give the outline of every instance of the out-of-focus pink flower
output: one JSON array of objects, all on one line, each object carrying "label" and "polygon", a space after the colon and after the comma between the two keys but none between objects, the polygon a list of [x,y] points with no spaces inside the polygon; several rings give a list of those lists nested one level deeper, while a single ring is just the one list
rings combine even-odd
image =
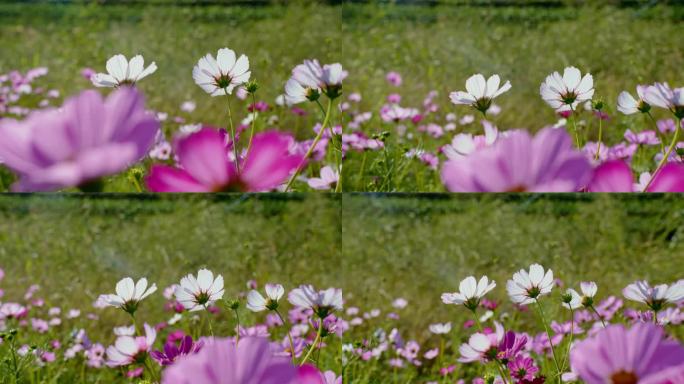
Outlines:
[{"label": "out-of-focus pink flower", "polygon": [[387,73],[386,77],[386,81],[390,84],[397,87],[401,85],[402,83],[402,79],[401,75],[397,72],[393,71],[391,71]]},{"label": "out-of-focus pink flower", "polygon": [[89,90],[67,100],[60,110],[35,111],[24,121],[5,121],[0,126],[0,156],[6,165],[20,175],[20,181],[12,187],[17,191],[44,191],[91,184],[101,178],[120,172],[144,157],[153,143],[159,129],[159,124],[152,115],[145,111],[143,96],[135,88],[124,87],[114,91],[105,101],[97,91]]},{"label": "out-of-focus pink flower", "polygon": [[[664,378],[660,381],[649,381],[650,376],[659,374],[672,367],[684,365],[684,348],[676,341],[665,339],[663,329],[656,325],[649,323],[638,323],[628,329],[621,325],[611,325],[597,333],[594,337],[587,338],[574,346],[570,353],[570,361],[572,369],[586,384],[600,384],[608,382],[631,383],[653,382],[662,383],[675,383]],[[674,369],[671,374],[681,376],[681,370]]]},{"label": "out-of-focus pink flower", "polygon": [[229,149],[221,132],[206,128],[177,141],[175,153],[178,155],[180,168],[156,164],[152,166],[147,181],[149,189],[156,192],[214,192],[235,190],[240,191],[267,191],[280,185],[303,160],[303,156],[290,154],[291,136],[274,131],[262,133],[254,136],[251,150],[242,164],[238,173],[228,156]]},{"label": "out-of-focus pink flower", "polygon": [[[632,171],[628,165],[622,161],[618,160],[612,160],[604,163],[595,169],[593,177],[587,188],[589,192],[638,192]],[[646,192],[684,192],[684,165],[673,163],[668,163],[660,170],[651,183]]]},{"label": "out-of-focus pink flower", "polygon": [[[199,353],[187,357],[178,361],[163,373],[162,384],[291,384],[308,383],[314,384],[324,383],[319,372],[309,365],[299,368],[292,365],[290,359],[286,357],[274,356],[268,340],[260,337],[241,338],[237,346],[233,340],[225,339],[215,339],[205,345]],[[314,380],[318,374],[318,381]]]},{"label": "out-of-focus pink flower", "polygon": [[625,139],[630,143],[642,145],[656,145],[660,144],[660,140],[657,136],[656,132],[652,130],[647,130],[636,133],[633,132],[629,129],[627,129],[624,134]]},{"label": "out-of-focus pink flower", "polygon": [[447,189],[453,192],[564,192],[578,191],[591,179],[591,166],[582,153],[574,149],[570,137],[563,129],[544,128],[532,138],[528,132],[520,130],[512,131],[505,137],[500,139],[492,146],[477,151],[466,157],[447,161],[442,168],[442,179]]}]

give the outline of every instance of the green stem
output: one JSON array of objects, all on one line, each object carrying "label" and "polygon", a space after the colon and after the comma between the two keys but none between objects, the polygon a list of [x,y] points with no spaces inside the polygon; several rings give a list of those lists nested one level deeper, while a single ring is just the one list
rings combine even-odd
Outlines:
[{"label": "green stem", "polygon": [[[229,126],[232,143],[234,158],[235,156],[235,168],[237,173],[239,173],[239,159],[237,149],[237,144],[235,131],[233,123],[231,108],[230,103],[231,99],[228,98],[227,108],[228,114]],[[227,97],[228,95],[227,87],[225,91]]]},{"label": "green stem", "polygon": [[677,123],[674,135],[670,144],[668,148],[653,174],[650,179],[648,183],[644,189],[644,192],[648,191],[648,189],[657,176],[662,167],[666,164],[671,153],[676,145],[678,140],[681,123],[681,119],[677,119]]},{"label": "green stem", "polygon": [[250,136],[247,149],[246,151],[245,158],[248,156],[251,149],[254,134],[255,130],[255,124],[257,116],[256,111],[256,99],[254,93],[252,93],[252,110],[253,108],[252,114],[251,129]]},{"label": "green stem", "polygon": [[321,138],[324,131],[327,126],[331,112],[332,108],[332,100],[329,100],[327,109],[324,120],[318,133],[301,162],[287,184],[284,192],[288,192],[297,176],[298,176],[306,162],[311,156],[314,150]]},{"label": "green stem", "polygon": [[560,368],[553,344],[552,339],[549,329],[546,323],[545,316],[541,305],[538,299],[535,299],[540,316],[546,333],[549,340],[550,346],[552,353],[553,359],[557,372],[558,382],[561,383],[561,376],[562,372],[561,372]]},{"label": "green stem", "polygon": [[600,151],[601,147],[602,135],[602,123],[603,119],[601,118],[600,111],[599,112],[599,128],[598,139],[597,150],[595,156],[595,160],[598,160],[599,158]]},{"label": "green stem", "polygon": [[[206,304],[205,306],[205,310],[206,316],[208,323],[209,328],[211,337],[214,337],[211,315],[212,315],[208,310],[208,308]],[[239,326],[238,328],[238,335],[239,333]]]},{"label": "green stem", "polygon": [[508,384],[506,377],[508,377],[507,376],[503,367],[502,368],[502,363],[497,360],[496,363],[496,365],[498,369],[501,376],[501,378],[504,384]]},{"label": "green stem", "polygon": [[237,324],[236,341],[236,345],[237,345],[239,341],[240,327],[240,321],[239,314],[237,310],[238,309],[233,309],[234,312],[236,317]]},{"label": "green stem", "polygon": [[574,132],[575,136],[576,145],[578,149],[581,149],[579,134],[576,123],[576,113],[574,107],[573,108],[571,104],[570,106],[571,110],[571,114],[573,125]]},{"label": "green stem", "polygon": [[474,316],[475,320],[476,323],[480,332],[483,332],[483,327],[480,321],[478,315],[477,317],[476,309],[471,309],[472,312]]},{"label": "green stem", "polygon": [[319,324],[318,330],[315,338],[309,350],[305,356],[304,357],[300,364],[300,366],[302,366],[306,363],[316,346],[319,342],[320,341],[323,327],[323,319],[320,319]]},{"label": "green stem", "polygon": [[363,191],[362,190],[364,179],[364,174],[366,161],[367,155],[367,151],[364,150],[362,161],[359,174],[359,182],[357,188],[359,191]]},{"label": "green stem", "polygon": [[[338,144],[334,130],[334,125],[330,123],[329,127],[329,131],[331,136],[331,142],[333,150],[333,156],[335,160],[336,164],[336,168],[339,174],[337,183],[335,188],[335,192],[337,193],[341,192],[342,180],[341,158],[342,154],[341,147],[341,141],[338,149],[337,143]],[[321,110],[326,116],[329,112],[325,110],[319,100],[315,100]]]},{"label": "green stem", "polygon": [[[288,328],[287,333],[287,334],[290,346],[291,355],[293,364],[295,364],[295,350],[293,340],[290,333],[290,331]],[[287,327],[287,324],[283,317],[277,309],[274,309],[274,311],[277,315],[285,327]]]},{"label": "green stem", "polygon": [[606,327],[605,321],[604,321],[602,317],[594,307],[593,305],[588,307],[594,312],[601,322],[604,328]]},{"label": "green stem", "polygon": [[160,379],[156,372],[152,367],[150,363],[149,358],[146,358],[144,363],[145,369],[146,367],[149,372],[151,377],[155,383],[159,383],[160,381]]},{"label": "green stem", "polygon": [[574,311],[571,307],[570,310],[570,316],[571,326],[569,343],[568,343],[566,355],[565,359],[563,361],[563,367],[562,371],[565,371],[565,364],[567,360],[569,366],[570,350],[572,345],[574,334]]}]

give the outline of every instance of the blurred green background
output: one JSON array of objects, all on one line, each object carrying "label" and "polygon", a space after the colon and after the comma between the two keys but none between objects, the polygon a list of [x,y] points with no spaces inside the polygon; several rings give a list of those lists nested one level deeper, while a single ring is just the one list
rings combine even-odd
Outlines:
[{"label": "blurred green background", "polygon": [[[206,268],[225,277],[225,299],[237,299],[239,294],[247,292],[247,281],[254,279],[262,290],[265,283],[282,283],[288,291],[302,284],[312,284],[320,289],[343,286],[337,263],[341,256],[341,237],[339,223],[340,198],[336,195],[281,195],[147,196],[127,195],[92,197],[69,195],[0,196],[0,267],[6,272],[0,286],[4,293],[3,302],[23,302],[24,292],[35,283],[41,287],[34,297],[46,300],[43,309],[33,308],[31,317],[44,317],[48,307],[59,306],[65,314],[71,308],[81,309],[82,316],[51,328],[47,336],[20,330],[19,343],[41,345],[52,339],[61,340],[66,346],[69,333],[83,327],[93,342],[101,342],[106,346],[115,340],[111,327],[130,324],[131,320],[123,311],[114,308],[94,309],[92,305],[100,294],[113,293],[117,282],[124,277],[147,278],[150,283],[156,283],[159,290],[142,303],[136,315],[139,323],[157,324],[170,319],[173,313],[164,310],[163,288],[180,281],[184,275]],[[77,380],[81,371],[75,359],[60,365],[51,364],[42,370],[34,366],[33,382],[67,383],[82,382],[131,382],[115,378],[119,370],[88,370],[88,381]],[[235,318],[220,302],[221,312],[213,321],[213,328],[217,335],[233,335],[236,324]],[[320,367],[339,371],[339,339],[328,338],[329,347],[321,356]],[[242,297],[240,312],[242,325],[253,326],[256,320],[263,321],[264,314],[253,314],[246,309]],[[283,330],[273,330],[275,340],[284,335]],[[86,315],[95,313],[99,320],[88,320]],[[161,334],[156,348],[162,345],[165,334]],[[175,325],[173,329],[186,327],[187,315],[182,325]],[[0,354],[8,353],[0,343]],[[284,315],[291,306],[283,304]]]},{"label": "blurred green background", "polygon": [[[279,3],[269,6],[255,6],[262,3],[236,2],[232,7],[222,3],[162,2],[108,2],[104,5],[94,2],[61,3],[29,2],[0,3],[0,36],[2,43],[0,58],[0,74],[14,69],[25,70],[35,66],[47,66],[50,72],[40,83],[59,90],[66,96],[93,86],[79,74],[82,68],[89,67],[105,73],[105,61],[119,52],[130,58],[136,54],[143,54],[146,63],[156,62],[159,70],[138,85],[146,95],[149,108],[183,117],[189,122],[226,127],[225,98],[211,98],[193,82],[192,68],[203,55],[210,53],[215,56],[218,49],[228,47],[249,57],[252,77],[262,85],[256,97],[273,105],[276,96],[281,93],[293,67],[305,59],[316,58],[325,63],[340,61],[341,8],[315,2],[301,1],[286,5]],[[283,130],[302,133],[306,139],[311,136],[311,124],[299,126],[291,119],[283,119],[279,126]],[[247,116],[247,102],[233,102],[236,122]],[[179,105],[186,100],[195,100],[198,108],[190,114],[180,112]]]}]

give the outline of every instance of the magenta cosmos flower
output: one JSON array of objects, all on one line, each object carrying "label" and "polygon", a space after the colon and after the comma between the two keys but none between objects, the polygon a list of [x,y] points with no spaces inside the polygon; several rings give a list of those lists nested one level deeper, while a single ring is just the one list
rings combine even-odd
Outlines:
[{"label": "magenta cosmos flower", "polygon": [[182,192],[267,191],[281,185],[303,160],[303,156],[290,153],[292,140],[291,136],[274,131],[262,133],[254,136],[251,150],[237,172],[234,163],[228,158],[230,150],[227,146],[223,135],[217,130],[206,128],[179,140],[176,144],[176,153],[179,160],[179,168],[163,165],[153,165],[147,180],[148,189],[157,192]]},{"label": "magenta cosmos flower", "polygon": [[[592,180],[587,187],[589,192],[642,192],[637,189],[632,171],[628,165],[620,160],[614,160],[605,162],[595,169]],[[668,163],[656,174],[654,179],[647,188],[646,192],[684,192],[684,165],[673,163]]]},{"label": "magenta cosmos flower", "polygon": [[[651,323],[637,323],[631,329],[627,329],[622,325],[611,325],[590,338],[583,340],[573,347],[570,354],[570,359],[572,371],[588,384],[635,384],[649,381],[650,376],[664,371],[670,368],[684,364],[684,348],[678,342],[665,339],[663,329]],[[660,384],[672,382],[665,378],[661,378]],[[673,375],[682,373],[672,370]]]},{"label": "magenta cosmos flower", "polygon": [[241,339],[236,346],[235,342],[229,339],[215,339],[205,345],[199,353],[181,358],[163,373],[162,384],[298,384],[302,383],[313,384],[323,384],[322,377],[316,369],[310,366],[306,366],[299,368],[294,366],[289,358],[276,356],[272,352],[268,339],[259,337],[246,337]]},{"label": "magenta cosmos flower", "polygon": [[456,192],[567,192],[577,191],[591,179],[591,166],[582,153],[574,149],[570,137],[563,129],[544,128],[533,137],[525,130],[512,131],[491,146],[478,150],[466,157],[450,159],[445,163],[441,173],[443,182],[449,191]]},{"label": "magenta cosmos flower", "polygon": [[62,108],[35,112],[22,122],[7,121],[0,125],[0,157],[6,166],[19,174],[21,180],[12,187],[16,191],[45,191],[77,186],[84,188],[92,185],[101,178],[121,172],[144,157],[153,143],[160,126],[152,114],[146,113],[143,96],[132,87],[123,87],[113,92],[105,101],[98,92],[89,90],[67,100]]}]

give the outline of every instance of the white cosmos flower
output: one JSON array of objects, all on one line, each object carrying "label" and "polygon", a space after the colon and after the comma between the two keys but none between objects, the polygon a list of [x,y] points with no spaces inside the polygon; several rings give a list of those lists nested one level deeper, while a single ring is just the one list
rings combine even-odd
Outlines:
[{"label": "white cosmos flower", "polygon": [[454,136],[451,143],[446,145],[442,148],[442,152],[450,159],[459,159],[467,156],[480,149],[490,146],[495,143],[498,138],[499,134],[497,127],[487,121],[483,121],[483,123],[485,134],[474,136],[469,133],[461,133]]},{"label": "white cosmos flower", "polygon": [[646,304],[655,311],[659,311],[667,303],[671,303],[676,304],[684,300],[684,280],[681,280],[669,286],[665,284],[650,286],[647,281],[643,280],[634,282],[623,289],[623,294],[625,298]]},{"label": "white cosmos flower", "polygon": [[120,308],[133,315],[137,309],[139,302],[157,290],[156,284],[152,284],[148,289],[148,282],[146,278],[139,279],[137,283],[134,283],[133,278],[127,277],[118,282],[116,286],[116,294],[112,294],[100,295],[100,300],[110,306]]},{"label": "white cosmos flower", "polygon": [[133,325],[129,326],[125,326],[116,327],[112,330],[116,336],[134,336],[135,334],[135,327],[136,326]]},{"label": "white cosmos flower", "polygon": [[181,279],[180,286],[176,289],[175,294],[176,299],[187,309],[192,312],[202,310],[212,305],[223,297],[224,293],[224,281],[221,275],[214,276],[212,272],[206,269],[202,269],[198,271],[197,277],[191,274],[189,274]]},{"label": "white cosmos flower", "polygon": [[450,93],[450,98],[453,104],[460,105],[469,105],[484,113],[491,107],[492,100],[511,89],[510,81],[506,81],[504,85],[500,86],[501,81],[499,75],[492,75],[486,81],[482,74],[476,74],[467,79],[466,84],[466,88],[467,92],[459,91]]},{"label": "white cosmos flower", "polygon": [[131,85],[155,72],[158,68],[154,62],[144,69],[144,58],[140,55],[136,55],[129,62],[123,54],[119,54],[110,58],[106,63],[106,68],[108,73],[98,73],[91,77],[92,84],[98,87],[117,87],[123,85]]},{"label": "white cosmos flower", "polygon": [[249,60],[247,56],[243,55],[236,59],[236,53],[232,50],[228,48],[221,48],[218,52],[215,59],[210,53],[200,59],[193,69],[193,79],[203,90],[213,96],[219,96],[231,94],[235,87],[238,87],[249,81],[251,73],[249,70]]},{"label": "white cosmos flower", "polygon": [[563,299],[563,303],[562,304],[565,308],[573,310],[580,308],[582,305],[582,299],[580,295],[573,289],[567,289],[566,294]]},{"label": "white cosmos flower", "polygon": [[550,74],[540,86],[540,93],[543,99],[553,108],[561,111],[576,110],[577,105],[592,99],[594,92],[592,75],[588,73],[582,77],[580,70],[574,67],[566,67],[562,76],[557,72]]},{"label": "white cosmos flower", "polygon": [[320,89],[317,87],[311,87],[303,85],[293,78],[291,78],[286,82],[285,89],[285,93],[283,96],[283,105],[289,106],[303,102],[309,100],[316,100],[320,94]]},{"label": "white cosmos flower", "polygon": [[647,86],[638,85],[636,89],[638,97],[638,100],[633,97],[629,92],[624,91],[619,94],[617,104],[617,109],[624,114],[628,115],[640,112],[647,113],[650,109],[650,105],[644,101],[644,97],[648,88]]},{"label": "white cosmos flower", "polygon": [[496,287],[495,281],[489,281],[487,275],[480,278],[479,283],[473,276],[469,276],[461,281],[459,285],[459,292],[451,293],[445,293],[441,295],[442,301],[446,304],[451,304],[462,305],[471,310],[475,310],[479,304],[480,300],[489,292]]},{"label": "white cosmos flower", "polygon": [[452,327],[450,322],[446,322],[448,323],[439,323],[431,324],[429,327],[430,332],[434,334],[448,334],[451,330]]},{"label": "white cosmos flower", "polygon": [[107,364],[109,367],[124,366],[136,363],[143,363],[153,345],[156,338],[156,333],[155,329],[147,324],[144,324],[145,336],[141,336],[135,337],[126,335],[118,337],[114,345],[108,347],[106,351],[107,357]]},{"label": "white cosmos flower", "polygon": [[553,287],[554,282],[553,273],[550,269],[545,272],[543,267],[537,263],[530,266],[529,271],[522,269],[514,274],[512,279],[507,282],[507,291],[509,296],[513,302],[522,305],[526,305],[532,303],[539,297],[550,293]]},{"label": "white cosmos flower", "polygon": [[288,102],[292,104],[300,103],[306,100],[313,101],[317,100],[321,93],[325,93],[329,98],[333,99],[341,95],[342,81],[346,78],[348,74],[339,63],[329,64],[321,66],[317,59],[312,60],[306,60],[301,64],[297,65],[293,70],[291,79],[286,83],[285,90],[285,94]]},{"label": "white cosmos flower", "polygon": [[595,282],[581,282],[580,286],[582,294],[581,295],[573,289],[566,290],[566,295],[569,295],[570,301],[566,303],[564,301],[563,306],[569,309],[576,309],[580,307],[589,307],[593,306],[594,298],[597,292],[597,286]]},{"label": "white cosmos flower", "polygon": [[676,117],[680,119],[684,118],[684,88],[676,88],[672,89],[667,83],[656,83],[653,85],[648,87],[643,97],[645,102],[653,106],[661,108],[668,109],[674,113]]},{"label": "white cosmos flower", "polygon": [[284,289],[282,285],[278,284],[265,284],[265,290],[267,298],[264,298],[257,290],[251,290],[247,296],[247,308],[254,312],[258,312],[266,310],[272,310],[277,309],[279,300],[284,294]]},{"label": "white cosmos flower", "polygon": [[288,301],[292,304],[299,307],[313,310],[320,318],[324,318],[334,310],[342,310],[343,308],[342,289],[330,288],[324,290],[316,291],[314,287],[310,285],[301,285],[301,286],[291,291],[288,295]]}]

